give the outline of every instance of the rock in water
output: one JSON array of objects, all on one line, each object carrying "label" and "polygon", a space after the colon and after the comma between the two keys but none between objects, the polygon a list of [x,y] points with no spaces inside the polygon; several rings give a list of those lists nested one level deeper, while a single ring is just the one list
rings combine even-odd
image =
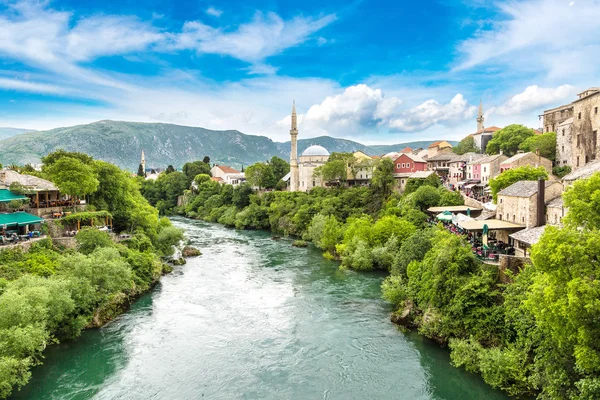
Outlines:
[{"label": "rock in water", "polygon": [[182,256],[185,257],[193,257],[202,255],[202,253],[197,248],[190,246],[185,246],[182,250]]}]

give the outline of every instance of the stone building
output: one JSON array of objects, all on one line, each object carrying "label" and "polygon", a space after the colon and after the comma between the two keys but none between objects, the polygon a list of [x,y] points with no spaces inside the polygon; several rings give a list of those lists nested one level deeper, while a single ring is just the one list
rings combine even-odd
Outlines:
[{"label": "stone building", "polygon": [[446,141],[437,141],[428,146],[427,153],[427,157],[430,158],[435,156],[439,154],[447,153],[451,153],[452,151],[452,145]]},{"label": "stone building", "polygon": [[347,167],[347,180],[349,185],[364,185],[369,183],[372,178],[373,173],[375,168],[375,159],[367,154],[361,151],[355,151],[353,155],[356,161],[356,163],[353,168]]},{"label": "stone building", "polygon": [[536,167],[542,166],[549,173],[547,174],[552,174],[552,161],[532,152],[525,153],[519,153],[515,155],[500,163],[500,172],[503,172],[507,170],[529,165],[529,166]]},{"label": "stone building", "polygon": [[578,94],[578,99],[569,104],[548,110],[542,115],[544,132],[556,131],[557,135],[557,164],[562,166],[567,165],[571,166],[573,170],[580,168],[598,157],[598,133],[600,129],[600,88],[594,86]]},{"label": "stone building", "polygon": [[[545,224],[545,221],[539,221],[538,206],[538,201],[539,181],[519,181],[499,192],[497,201],[496,218],[521,225],[526,228],[530,228]],[[562,183],[556,181],[544,181],[544,195],[543,204],[546,205],[552,200],[561,196],[563,189]],[[543,215],[546,215],[545,209]]]},{"label": "stone building", "polygon": [[562,196],[559,196],[546,204],[546,225],[562,226],[562,219],[566,214],[567,210],[564,206],[564,202]]}]

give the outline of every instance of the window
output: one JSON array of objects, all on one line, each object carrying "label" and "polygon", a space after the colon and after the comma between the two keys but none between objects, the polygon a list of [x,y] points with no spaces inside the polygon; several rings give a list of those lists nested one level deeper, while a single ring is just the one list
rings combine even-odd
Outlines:
[{"label": "window", "polygon": [[315,182],[313,179],[312,185],[313,187],[316,186]]},{"label": "window", "polygon": [[522,223],[525,223],[525,217],[522,217]]},{"label": "window", "polygon": [[498,217],[499,220],[502,220],[502,214],[499,214]]},{"label": "window", "polygon": [[564,145],[561,147],[562,151],[563,153],[564,151]]},{"label": "window", "polygon": [[579,167],[580,165],[580,158],[581,157],[577,156],[576,163],[576,167]]},{"label": "window", "polygon": [[589,157],[587,154],[585,157],[585,163],[587,164],[589,161]]},{"label": "window", "polygon": [[581,120],[581,112],[579,112],[578,115],[578,119]]},{"label": "window", "polygon": [[513,222],[517,221],[516,220],[516,215],[513,214]]},{"label": "window", "polygon": [[402,163],[402,168],[405,168],[405,163]]},{"label": "window", "polygon": [[486,168],[488,167],[484,167],[483,170],[483,172],[486,172]]},{"label": "window", "polygon": [[406,166],[408,168],[410,168],[410,163],[407,163]]},{"label": "window", "polygon": [[598,107],[595,107],[594,109],[594,113],[597,114],[598,114]]},{"label": "window", "polygon": [[398,170],[399,169],[401,168],[401,164],[399,162],[397,165]]},{"label": "window", "polygon": [[503,203],[503,199],[501,197],[500,199],[500,203]]},{"label": "window", "polygon": [[563,127],[562,132],[562,136],[565,136],[565,130]]},{"label": "window", "polygon": [[580,147],[581,145],[581,134],[578,134],[577,137],[577,147]]}]

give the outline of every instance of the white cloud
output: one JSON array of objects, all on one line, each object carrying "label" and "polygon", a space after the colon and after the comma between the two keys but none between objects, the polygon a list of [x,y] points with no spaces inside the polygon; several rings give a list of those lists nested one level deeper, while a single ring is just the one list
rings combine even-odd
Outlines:
[{"label": "white cloud", "polygon": [[496,108],[495,112],[500,115],[516,115],[531,111],[545,106],[563,104],[561,103],[570,101],[576,93],[576,89],[570,85],[562,85],[555,88],[542,88],[536,85],[532,85],[527,87],[524,91],[511,97],[508,101],[501,106]]},{"label": "white cloud", "polygon": [[201,53],[206,53],[226,55],[251,63],[257,63],[288,48],[295,46],[307,40],[311,34],[321,29],[335,20],[335,15],[328,15],[320,18],[300,17],[285,21],[275,13],[264,14],[258,11],[251,22],[242,24],[234,31],[211,27],[199,21],[190,21],[185,23],[180,34],[171,35],[172,47],[176,49],[193,49]]},{"label": "white cloud", "polygon": [[498,7],[502,19],[495,22],[491,29],[479,31],[474,37],[460,43],[458,50],[463,54],[455,70],[463,70],[486,64],[496,64],[506,66],[519,71],[542,71],[552,78],[570,77],[584,73],[592,76],[597,75],[600,70],[597,57],[600,51],[600,0],[591,0],[574,4],[561,0],[532,0],[522,1],[499,2]]},{"label": "white cloud", "polygon": [[374,89],[364,84],[347,87],[343,93],[333,96],[329,96],[319,104],[313,105],[306,114],[304,121],[308,128],[318,128],[328,132],[340,133],[348,135],[357,135],[371,133],[376,130],[398,132],[408,132],[421,131],[438,124],[452,126],[463,122],[475,114],[476,108],[468,103],[461,94],[457,94],[448,104],[441,104],[434,100],[428,100],[413,108],[402,108],[403,102],[397,97],[385,97],[382,89]]},{"label": "white cloud", "polygon": [[205,10],[206,14],[219,18],[223,13],[223,11],[212,6],[208,8]]},{"label": "white cloud", "polygon": [[390,128],[392,131],[407,132],[421,131],[438,124],[449,126],[457,125],[473,117],[476,111],[476,107],[468,104],[468,103],[462,94],[456,94],[448,104],[441,104],[435,100],[429,100],[411,109],[402,112],[400,117],[390,121]]},{"label": "white cloud", "polygon": [[17,79],[13,79],[5,78],[0,77],[0,88],[5,89],[13,90],[46,94],[65,94],[69,92],[66,88],[54,85],[27,81]]}]

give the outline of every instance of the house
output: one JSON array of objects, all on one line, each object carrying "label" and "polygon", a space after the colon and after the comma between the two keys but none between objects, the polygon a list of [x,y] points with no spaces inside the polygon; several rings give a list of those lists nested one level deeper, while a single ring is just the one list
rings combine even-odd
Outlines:
[{"label": "house", "polygon": [[466,170],[467,172],[466,176],[466,180],[479,182],[481,179],[481,164],[479,163],[479,159],[474,159],[474,160],[467,162]]},{"label": "house", "polygon": [[459,157],[461,157],[456,154],[451,152],[443,152],[427,158],[427,166],[429,170],[433,171],[444,180],[448,178],[450,169],[450,164]]},{"label": "house", "polygon": [[347,172],[347,180],[349,185],[363,185],[368,184],[372,178],[373,172],[375,168],[375,162],[374,158],[365,153],[361,151],[357,151],[353,153],[356,163],[352,169],[348,165]]},{"label": "house", "polygon": [[236,186],[245,181],[245,177],[244,173],[237,170],[228,166],[218,165],[214,165],[210,171],[213,178],[220,178],[224,184],[228,184]]},{"label": "house", "polygon": [[562,183],[550,180],[547,181],[542,180],[538,181],[519,181],[500,191],[497,196],[496,219],[503,220],[522,225],[526,228],[531,228],[545,224],[546,206],[549,202],[561,196],[563,189]]},{"label": "house", "polygon": [[458,155],[449,161],[448,179],[449,183],[456,184],[461,181],[469,179],[468,176],[468,163],[476,161],[484,157],[484,155],[472,152],[470,152],[462,155]]},{"label": "house", "polygon": [[410,147],[406,147],[399,152],[401,153],[412,153],[413,151]]},{"label": "house", "polygon": [[452,145],[446,141],[437,141],[428,146],[428,150],[427,154],[429,158],[441,153],[448,153],[452,151]]},{"label": "house", "polygon": [[499,153],[498,155],[493,155],[477,160],[480,165],[480,180],[482,184],[488,184],[489,180],[499,175],[500,171],[500,164],[509,158],[508,157]]},{"label": "house", "polygon": [[511,157],[500,163],[500,172],[503,172],[507,170],[529,165],[529,166],[536,167],[542,166],[549,173],[547,174],[552,174],[552,161],[532,152],[525,153],[519,153]]},{"label": "house", "polygon": [[403,191],[408,178],[416,172],[423,171],[427,171],[427,162],[417,155],[410,153],[402,153],[394,162],[394,177],[397,182],[398,187]]}]

